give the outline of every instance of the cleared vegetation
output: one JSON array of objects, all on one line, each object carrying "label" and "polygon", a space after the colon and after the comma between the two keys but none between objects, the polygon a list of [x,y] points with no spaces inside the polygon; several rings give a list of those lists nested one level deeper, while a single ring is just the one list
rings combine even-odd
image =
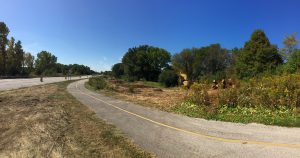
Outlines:
[{"label": "cleared vegetation", "polygon": [[[104,94],[125,100],[137,103],[141,105],[152,107],[167,111],[186,115],[192,117],[197,117],[209,119],[245,123],[261,123],[270,125],[291,126],[300,127],[300,110],[299,112],[300,95],[299,91],[300,87],[299,79],[300,75],[289,75],[283,76],[264,77],[240,83],[237,81],[230,87],[215,89],[213,89],[209,83],[194,83],[188,91],[182,87],[164,88],[165,87],[157,88],[157,83],[155,84],[142,81],[134,82],[127,82],[122,80],[118,80],[108,77],[101,77],[91,78],[86,87]],[[90,83],[94,80],[102,81],[100,85],[107,85],[100,89],[96,86]]]},{"label": "cleared vegetation", "polygon": [[[90,78],[86,85],[87,88],[104,94],[113,97],[129,101],[150,107],[158,108],[159,109],[168,111],[172,107],[178,103],[183,101],[185,96],[185,91],[178,87],[168,88],[163,87],[160,83],[154,82],[144,81],[130,82],[122,80],[118,80],[106,76],[102,77],[98,77]],[[98,86],[94,84],[96,79],[98,82]],[[100,86],[102,85],[107,85],[104,87]]]},{"label": "cleared vegetation", "polygon": [[107,124],[101,120],[89,109],[77,101],[70,94],[66,92],[66,87],[70,82],[59,83],[14,90],[0,92],[0,157],[151,157],[151,155],[145,152],[136,146],[119,131],[114,126]]}]

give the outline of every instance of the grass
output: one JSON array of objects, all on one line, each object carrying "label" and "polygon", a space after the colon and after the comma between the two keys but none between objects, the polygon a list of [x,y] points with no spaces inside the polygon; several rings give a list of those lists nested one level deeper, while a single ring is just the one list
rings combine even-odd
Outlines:
[{"label": "grass", "polygon": [[143,157],[151,157],[153,156],[144,151],[131,142],[124,134],[112,125],[106,123],[97,117],[94,112],[79,102],[71,95],[66,91],[66,87],[71,81],[64,82],[14,90],[0,92],[0,145],[0,157]]},{"label": "grass", "polygon": [[300,114],[294,109],[290,109],[282,107],[276,110],[272,110],[265,108],[259,107],[261,108],[254,108],[242,107],[238,106],[236,107],[232,107],[224,105],[219,107],[212,108],[200,106],[194,104],[189,102],[185,102],[181,104],[172,108],[170,111],[177,113],[186,115],[192,117],[196,117],[215,120],[231,122],[244,123],[260,123],[268,125],[274,125],[290,127],[300,127]]},{"label": "grass", "polygon": [[161,83],[157,82],[145,81],[142,83],[146,86],[156,88],[164,88],[164,87]]}]

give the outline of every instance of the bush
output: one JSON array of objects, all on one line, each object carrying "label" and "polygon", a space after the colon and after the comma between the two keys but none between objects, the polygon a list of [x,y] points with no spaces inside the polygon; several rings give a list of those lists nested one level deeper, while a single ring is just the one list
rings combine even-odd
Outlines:
[{"label": "bush", "polygon": [[245,85],[238,89],[225,89],[220,92],[219,98],[220,104],[225,105],[233,106],[252,107],[261,107],[274,109],[275,108],[282,107],[292,108],[299,107],[300,99],[300,82],[299,84],[300,76],[298,75],[287,75],[285,76],[275,76],[263,77],[259,79],[252,79]]},{"label": "bush", "polygon": [[178,84],[178,76],[174,70],[164,70],[159,76],[159,82],[165,86],[166,87],[170,87],[179,85]]},{"label": "bush", "polygon": [[204,84],[194,83],[190,88],[189,92],[187,96],[187,100],[197,105],[202,106],[200,105],[205,105],[207,106],[211,104],[207,91],[207,87]]},{"label": "bush", "polygon": [[107,84],[104,78],[102,76],[100,77],[95,77],[89,78],[88,84],[92,87],[98,90],[103,89],[107,87]]},{"label": "bush", "polygon": [[221,90],[221,91],[219,95],[219,104],[223,105],[227,105],[231,107],[236,107],[238,103],[238,92],[236,88],[228,88],[230,89],[225,89]]}]

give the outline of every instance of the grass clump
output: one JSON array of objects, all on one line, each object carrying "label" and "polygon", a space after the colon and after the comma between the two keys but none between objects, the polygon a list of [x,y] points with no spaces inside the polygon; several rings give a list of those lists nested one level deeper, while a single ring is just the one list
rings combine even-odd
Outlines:
[{"label": "grass clump", "polygon": [[97,90],[105,89],[107,87],[107,83],[103,77],[101,76],[97,76],[99,77],[95,77],[89,78],[88,83],[90,86]]},{"label": "grass clump", "polygon": [[163,88],[164,87],[161,83],[157,82],[147,81],[143,81],[143,85],[148,86],[146,87],[159,88]]},{"label": "grass clump", "polygon": [[187,96],[187,101],[191,102],[198,105],[203,105],[207,106],[210,105],[210,101],[207,90],[207,86],[203,84],[195,83],[190,87],[190,90]]}]

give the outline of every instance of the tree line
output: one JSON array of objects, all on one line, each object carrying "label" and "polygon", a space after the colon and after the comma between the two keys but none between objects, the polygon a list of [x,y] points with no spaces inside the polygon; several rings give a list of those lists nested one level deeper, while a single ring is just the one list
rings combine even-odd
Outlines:
[{"label": "tree line", "polygon": [[138,80],[159,81],[163,82],[166,85],[174,85],[179,74],[186,74],[188,81],[192,81],[204,79],[220,79],[228,77],[242,79],[247,79],[263,75],[270,75],[275,74],[279,75],[289,73],[295,73],[300,71],[300,51],[298,48],[298,42],[296,39],[296,34],[292,34],[285,37],[283,43],[285,48],[279,49],[276,45],[271,44],[267,36],[263,30],[255,30],[248,41],[247,40],[242,48],[235,48],[231,50],[224,48],[222,48],[220,44],[212,44],[208,46],[197,48],[184,48],[181,52],[171,55],[166,49],[146,45],[130,48],[123,57],[121,63],[118,63],[112,66],[112,75],[118,78],[123,78],[132,81]]},{"label": "tree line", "polygon": [[57,62],[57,57],[51,53],[46,51],[42,51],[38,53],[36,57],[30,53],[27,53],[23,50],[21,41],[16,41],[14,37],[8,39],[8,35],[10,31],[4,22],[0,22],[0,76],[26,76],[43,75],[47,76],[68,75],[88,75],[96,73],[87,66],[75,64],[65,65]]}]

